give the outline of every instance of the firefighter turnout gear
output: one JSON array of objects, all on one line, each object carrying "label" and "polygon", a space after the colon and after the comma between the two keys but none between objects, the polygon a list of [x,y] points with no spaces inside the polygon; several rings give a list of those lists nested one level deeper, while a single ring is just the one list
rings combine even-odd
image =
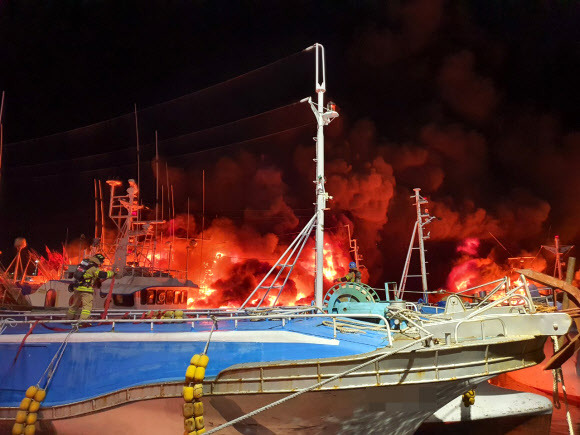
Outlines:
[{"label": "firefighter turnout gear", "polygon": [[344,277],[336,279],[335,282],[343,282],[360,283],[361,281],[362,276],[361,272],[357,269],[356,264],[357,263],[351,262],[349,265],[349,271]]},{"label": "firefighter turnout gear", "polygon": [[[103,280],[109,279],[116,274],[112,271],[101,271],[99,268],[105,258],[100,254],[98,254],[93,257],[89,258],[90,267],[86,269],[75,285],[71,303],[67,315],[67,319],[74,319],[82,306],[80,320],[84,320],[89,318],[91,312],[93,301],[93,287]],[[88,260],[83,260],[84,264]]]}]

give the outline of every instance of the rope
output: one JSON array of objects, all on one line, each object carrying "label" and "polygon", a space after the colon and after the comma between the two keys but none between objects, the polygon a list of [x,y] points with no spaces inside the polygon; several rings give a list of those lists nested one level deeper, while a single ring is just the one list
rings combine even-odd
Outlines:
[{"label": "rope", "polygon": [[[336,331],[337,330],[342,333],[361,333],[365,334],[365,331],[362,330],[351,326],[347,326],[346,327],[347,323],[340,322],[336,322]],[[332,321],[326,321],[326,320],[321,323],[325,326],[331,327],[335,326]]]},{"label": "rope", "polygon": [[[403,346],[399,349],[381,354],[375,358],[334,376],[328,379],[298,391],[291,395],[262,407],[210,430],[206,434],[208,435],[234,425],[241,421],[286,402],[307,392],[311,391],[335,380],[354,372],[364,367],[375,363],[392,355],[416,344],[416,341],[413,341],[408,344]],[[423,339],[432,337],[433,333],[428,337],[423,337]]]},{"label": "rope", "polygon": [[16,326],[16,320],[11,318],[6,318],[1,320],[0,321],[0,336],[8,327],[12,327],[12,328]]},{"label": "rope", "polygon": [[207,352],[211,339],[211,338],[215,328],[216,330],[218,327],[217,322],[217,318],[214,316],[210,316],[213,321],[213,324],[204,349],[203,354],[207,354]]},{"label": "rope", "polygon": [[75,325],[67,335],[57,351],[41,377],[36,385],[39,389],[43,378],[47,376],[46,384],[43,390],[47,390],[50,383],[54,375],[66,348],[68,344],[68,339],[70,338],[71,334],[78,331],[78,325]]},{"label": "rope", "polygon": [[[561,406],[559,399],[558,390],[558,383],[562,383],[562,388],[565,407],[566,413],[566,419],[568,424],[569,434],[574,435],[574,430],[570,412],[568,403],[567,394],[564,382],[563,372],[561,367],[552,370],[553,378],[553,393],[554,407],[559,410]],[[555,353],[559,350],[559,345],[557,336],[551,336],[552,339]]]},{"label": "rope", "polygon": [[557,307],[545,305],[536,305],[536,311],[539,312],[554,312],[558,311],[557,308]]}]

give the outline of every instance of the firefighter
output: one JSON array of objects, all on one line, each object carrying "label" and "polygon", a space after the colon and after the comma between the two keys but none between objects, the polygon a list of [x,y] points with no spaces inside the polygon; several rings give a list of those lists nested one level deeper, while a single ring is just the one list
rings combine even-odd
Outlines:
[{"label": "firefighter", "polygon": [[360,283],[362,275],[360,271],[359,271],[355,262],[350,262],[349,265],[349,273],[347,273],[344,277],[335,279],[334,282],[353,282]]},{"label": "firefighter", "polygon": [[71,320],[76,318],[79,308],[82,308],[80,316],[80,320],[89,319],[93,304],[93,288],[97,283],[98,280],[105,280],[111,278],[116,274],[112,271],[102,271],[98,268],[103,264],[105,257],[101,254],[97,254],[82,262],[76,272],[79,276],[75,276],[75,283],[72,285],[74,289],[74,293],[72,298],[72,302],[67,313],[67,319]]}]

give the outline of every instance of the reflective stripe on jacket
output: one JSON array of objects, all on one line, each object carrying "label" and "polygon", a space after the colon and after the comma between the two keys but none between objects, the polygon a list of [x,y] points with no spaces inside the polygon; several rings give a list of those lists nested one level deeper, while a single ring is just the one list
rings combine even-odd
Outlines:
[{"label": "reflective stripe on jacket", "polygon": [[94,284],[97,279],[108,279],[114,276],[114,271],[100,271],[99,267],[93,266],[84,273],[80,284],[75,290],[86,292],[93,292],[93,288]]},{"label": "reflective stripe on jacket", "polygon": [[341,281],[345,282],[350,282],[354,283],[355,282],[359,283],[361,282],[362,274],[357,270],[350,270],[348,274],[345,277],[341,278]]}]

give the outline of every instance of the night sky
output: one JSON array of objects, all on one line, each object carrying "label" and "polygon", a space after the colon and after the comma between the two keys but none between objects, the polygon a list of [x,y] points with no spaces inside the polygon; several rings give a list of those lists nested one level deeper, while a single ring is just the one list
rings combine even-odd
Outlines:
[{"label": "night sky", "polygon": [[[184,213],[188,196],[197,224],[201,215],[201,170],[206,170],[208,226],[216,217],[227,217],[239,228],[282,234],[295,230],[311,216],[313,200],[313,118],[307,106],[294,103],[314,94],[313,55],[300,51],[318,41],[326,46],[328,97],[337,103],[342,117],[327,129],[327,190],[334,196],[327,224],[353,223],[374,285],[399,278],[413,221],[410,193],[419,186],[432,202],[431,211],[443,219],[431,226],[432,238],[428,243],[432,286],[441,286],[460,255],[455,248],[467,237],[476,237],[482,242],[477,256],[501,264],[509,256],[533,253],[557,233],[565,243],[580,243],[580,129],[577,113],[580,96],[580,3],[573,1],[445,1],[441,0],[377,1],[147,1],[0,1],[0,89],[6,92],[3,126],[5,147],[0,190],[1,207],[0,258],[5,265],[13,254],[13,238],[23,235],[35,249],[58,248],[68,232],[70,240],[93,231],[93,179],[136,177],[134,103],[138,107],[142,184],[149,206],[154,200],[154,131],[159,131],[161,157],[175,186],[177,213]],[[502,241],[505,251],[491,235]]]}]

